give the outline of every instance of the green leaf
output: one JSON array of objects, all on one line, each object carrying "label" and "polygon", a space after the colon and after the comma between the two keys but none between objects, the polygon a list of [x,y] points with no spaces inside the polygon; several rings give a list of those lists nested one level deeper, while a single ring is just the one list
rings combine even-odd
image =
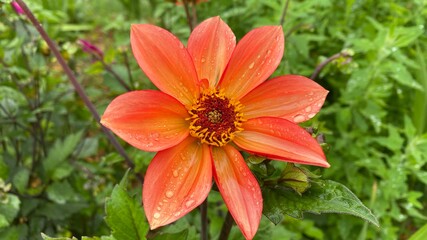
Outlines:
[{"label": "green leaf", "polygon": [[280,188],[263,188],[264,209],[263,212],[273,223],[278,224],[283,218],[285,214],[298,218],[302,218],[304,212],[317,213],[315,214],[328,213],[338,213],[354,215],[363,219],[379,227],[378,221],[372,213],[348,188],[341,184],[330,180],[318,180],[314,185],[303,194],[300,196],[295,192]]},{"label": "green leaf", "polygon": [[381,68],[385,73],[389,73],[391,78],[392,78],[398,83],[404,86],[405,86],[422,91],[423,91],[423,89],[421,85],[415,80],[410,72],[407,68],[407,67],[400,63],[393,61],[387,61],[382,64]]},{"label": "green leaf", "polygon": [[409,239],[410,240],[423,240],[427,239],[427,224],[425,224],[425,225],[412,235]]},{"label": "green leaf", "polygon": [[144,239],[148,231],[148,225],[146,221],[142,207],[140,202],[129,196],[129,195],[126,191],[127,179],[128,171],[125,175],[120,184],[115,186],[112,193],[111,197],[106,201],[106,221],[108,225],[112,230],[112,234],[116,239],[125,240],[137,240]]},{"label": "green leaf", "polygon": [[7,220],[5,216],[1,214],[0,215],[0,229],[6,227],[8,227],[10,224]]},{"label": "green leaf", "polygon": [[87,203],[76,203],[72,202],[65,204],[58,204],[49,202],[45,202],[39,206],[35,212],[35,214],[48,217],[49,219],[54,220],[63,220],[67,218],[68,218],[75,213],[80,212],[82,209],[87,207]]},{"label": "green leaf", "polygon": [[12,182],[14,186],[18,191],[20,193],[25,193],[26,190],[28,185],[30,174],[30,170],[24,167],[20,167],[22,168],[19,168],[13,177],[13,181]]},{"label": "green leaf", "polygon": [[175,233],[161,233],[157,235],[152,239],[154,240],[186,240],[188,236],[189,231],[187,230],[189,229],[185,229],[185,230]]},{"label": "green leaf", "polygon": [[[66,137],[64,141],[57,140],[54,145],[50,150],[47,157],[43,162],[43,165],[48,177],[50,178],[56,175],[57,176],[64,177],[64,174],[57,174],[71,168],[68,163],[64,162],[67,158],[74,150],[81,139],[83,134],[83,130],[78,132],[70,135]],[[67,171],[70,173],[72,172]]]},{"label": "green leaf", "polygon": [[46,191],[47,191],[47,195],[49,199],[59,204],[63,204],[67,202],[67,201],[78,200],[77,195],[71,185],[66,181],[62,182],[55,182],[48,187]]},{"label": "green leaf", "polygon": [[3,179],[7,179],[9,175],[9,168],[5,162],[1,159],[1,156],[0,159],[0,178]]},{"label": "green leaf", "polygon": [[20,208],[20,203],[21,203],[18,197],[12,194],[5,194],[6,197],[0,201],[0,212],[2,216],[4,216],[7,222],[10,223],[14,220],[18,213]]},{"label": "green leaf", "polygon": [[396,47],[405,47],[413,42],[424,33],[424,27],[422,26],[418,26],[414,27],[402,28],[397,29],[397,35],[398,35],[393,44]]},{"label": "green leaf", "polygon": [[26,224],[22,224],[18,225],[13,225],[7,228],[3,229],[0,230],[0,239],[14,240],[29,239],[27,236],[28,232],[28,228]]}]

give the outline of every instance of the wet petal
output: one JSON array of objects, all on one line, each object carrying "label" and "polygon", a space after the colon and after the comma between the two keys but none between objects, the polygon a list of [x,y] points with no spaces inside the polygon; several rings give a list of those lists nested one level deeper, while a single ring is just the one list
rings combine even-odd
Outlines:
[{"label": "wet petal", "polygon": [[286,75],[266,81],[243,97],[240,101],[245,107],[242,111],[243,111],[245,118],[249,119],[259,117],[269,116],[274,117],[280,117],[297,123],[305,121],[315,116],[322,106],[328,93],[324,88],[312,80],[302,76],[292,75]]},{"label": "wet petal", "polygon": [[219,17],[213,17],[204,21],[193,30],[188,41],[188,50],[192,57],[199,79],[207,79],[211,88],[215,87],[219,81],[224,70],[227,65],[236,44],[236,40],[234,34],[227,24],[222,21]]},{"label": "wet petal", "polygon": [[187,111],[183,105],[171,96],[158,91],[145,90],[143,91],[134,91],[123,94],[114,99],[109,105],[105,111],[101,119],[101,123],[127,142],[137,148],[147,151],[158,151],[169,148],[177,144],[189,135],[188,122],[184,119],[189,116]]},{"label": "wet petal", "polygon": [[190,55],[187,50],[179,40],[172,34],[166,30],[156,26],[147,24],[133,24],[131,28],[131,44],[133,53],[140,67],[152,82],[162,91],[174,97],[185,105],[191,105],[193,101],[199,94],[199,88],[197,85],[197,75]]},{"label": "wet petal", "polygon": [[279,64],[283,55],[284,49],[284,36],[281,26],[265,26],[253,30],[244,36],[237,45],[232,55],[228,65],[220,82],[220,86],[228,96],[238,100],[246,94],[264,81],[272,74]]},{"label": "wet petal", "polygon": [[175,147],[159,152],[153,159],[149,166],[144,180],[143,191],[143,204],[146,216],[152,229],[168,224],[175,221],[189,212],[201,204],[206,198],[211,188],[212,182],[212,162],[209,147],[192,137],[188,137]]},{"label": "wet petal", "polygon": [[233,141],[236,145],[245,150],[252,153],[268,157],[272,159],[281,160],[302,164],[314,165],[324,167],[328,167],[330,166],[326,159],[322,149],[315,139],[305,130],[296,124],[285,119],[269,117],[251,119],[241,125],[244,131],[237,133]]},{"label": "wet petal", "polygon": [[212,148],[212,155],[214,162],[214,177],[222,196],[230,212],[246,239],[252,239],[254,236],[258,228],[262,214],[263,201],[259,185],[256,179],[246,164],[240,153],[233,147],[228,145],[227,145],[221,148],[216,147]]}]

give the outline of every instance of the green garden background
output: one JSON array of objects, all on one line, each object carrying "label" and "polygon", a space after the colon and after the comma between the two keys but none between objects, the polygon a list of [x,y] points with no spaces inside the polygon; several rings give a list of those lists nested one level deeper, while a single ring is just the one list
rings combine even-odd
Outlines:
[{"label": "green garden background", "polygon": [[[136,23],[151,23],[171,31],[185,44],[191,31],[190,26],[213,16],[220,16],[234,32],[238,40],[253,28],[266,25],[282,25],[285,36],[285,55],[274,75],[295,74],[310,77],[329,91],[324,107],[315,118],[303,124],[322,136],[323,145],[331,168],[308,168],[318,176],[341,183],[356,195],[378,220],[380,227],[351,215],[331,213],[280,214],[277,226],[264,216],[255,239],[427,239],[427,1],[423,0],[289,0],[216,0],[179,2],[160,0],[26,0],[28,6],[54,41],[98,113],[102,114],[109,102],[118,95],[130,90],[155,88],[137,65],[130,48],[130,25]],[[39,239],[53,237],[85,239],[121,239],[117,234],[122,228],[119,222],[126,223],[118,209],[128,209],[136,232],[148,230],[141,205],[141,180],[154,153],[140,151],[119,140],[129,158],[125,159],[110,142],[70,82],[51,50],[25,15],[16,10],[9,1],[0,0],[0,239],[10,240]],[[175,223],[146,235],[151,239],[200,239],[200,213],[197,209]],[[227,210],[218,191],[211,191],[208,200],[209,239],[218,239]],[[235,225],[228,239],[244,239]]]}]

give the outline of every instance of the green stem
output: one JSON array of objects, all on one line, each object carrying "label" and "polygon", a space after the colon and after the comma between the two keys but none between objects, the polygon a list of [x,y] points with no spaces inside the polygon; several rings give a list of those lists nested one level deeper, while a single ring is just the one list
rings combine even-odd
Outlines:
[{"label": "green stem", "polygon": [[193,20],[191,15],[189,11],[189,1],[187,0],[183,0],[183,4],[187,19],[189,28],[190,28],[190,32],[192,32],[194,28],[193,24]]},{"label": "green stem", "polygon": [[286,0],[286,2],[283,10],[282,13],[280,21],[280,25],[283,26],[283,24],[284,24],[287,12],[290,0]]},{"label": "green stem", "polygon": [[219,238],[219,240],[227,240],[231,231],[231,229],[233,225],[234,221],[229,211],[228,211],[222,227],[221,232]]},{"label": "green stem", "polygon": [[207,208],[207,199],[205,199],[205,201],[200,205],[201,219],[201,239],[204,240],[208,240],[208,225]]},{"label": "green stem", "polygon": [[310,78],[310,79],[315,80],[323,68],[328,64],[334,60],[339,58],[342,57],[350,57],[345,52],[341,52],[336,54],[328,58],[316,66],[316,67],[313,73]]}]

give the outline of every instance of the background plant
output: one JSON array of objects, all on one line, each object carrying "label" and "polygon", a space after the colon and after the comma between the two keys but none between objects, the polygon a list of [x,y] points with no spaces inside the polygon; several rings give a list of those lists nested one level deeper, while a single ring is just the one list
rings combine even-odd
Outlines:
[{"label": "background plant", "polygon": [[[427,145],[427,76],[426,55],[427,47],[425,27],[427,8],[425,1],[331,1],[290,1],[286,8],[287,1],[225,0],[212,0],[189,6],[190,22],[195,22],[194,11],[199,21],[219,14],[232,28],[238,39],[255,27],[283,23],[286,39],[286,54],[276,74],[280,75],[290,73],[311,76],[320,62],[329,62],[313,77],[330,92],[325,106],[316,119],[307,124],[323,134],[330,149],[327,154],[332,167],[317,174],[348,186],[377,216],[382,227],[378,228],[352,216],[331,214],[305,214],[303,221],[285,215],[277,227],[264,217],[256,238],[261,239],[286,237],[290,239],[406,239],[426,223]],[[135,212],[134,220],[143,217],[140,206],[140,182],[136,173],[143,174],[153,155],[136,150],[122,143],[135,166],[126,179],[119,186],[114,187],[122,178],[129,166],[111,145],[71,85],[46,44],[24,16],[16,13],[8,1],[1,0],[0,7],[0,190],[0,239],[41,239],[40,231],[52,236],[77,237],[117,234],[120,229],[115,229],[117,199],[126,200]],[[131,0],[101,1],[66,0],[56,1],[32,0],[26,2],[52,38],[57,42],[62,55],[68,62],[90,99],[101,113],[114,97],[128,89],[154,88],[136,64],[129,48],[129,26],[133,23],[151,23],[168,29],[185,41],[189,37],[190,30],[184,5],[160,0]],[[200,227],[199,212],[195,211],[181,220],[151,237],[199,238]],[[226,211],[219,194],[213,190],[209,196],[208,209],[210,236],[214,239],[219,237]],[[103,55],[83,51],[81,43],[82,38],[102,50]],[[239,231],[232,227],[230,239],[241,239]],[[261,171],[257,162],[251,167],[255,171]]]}]

